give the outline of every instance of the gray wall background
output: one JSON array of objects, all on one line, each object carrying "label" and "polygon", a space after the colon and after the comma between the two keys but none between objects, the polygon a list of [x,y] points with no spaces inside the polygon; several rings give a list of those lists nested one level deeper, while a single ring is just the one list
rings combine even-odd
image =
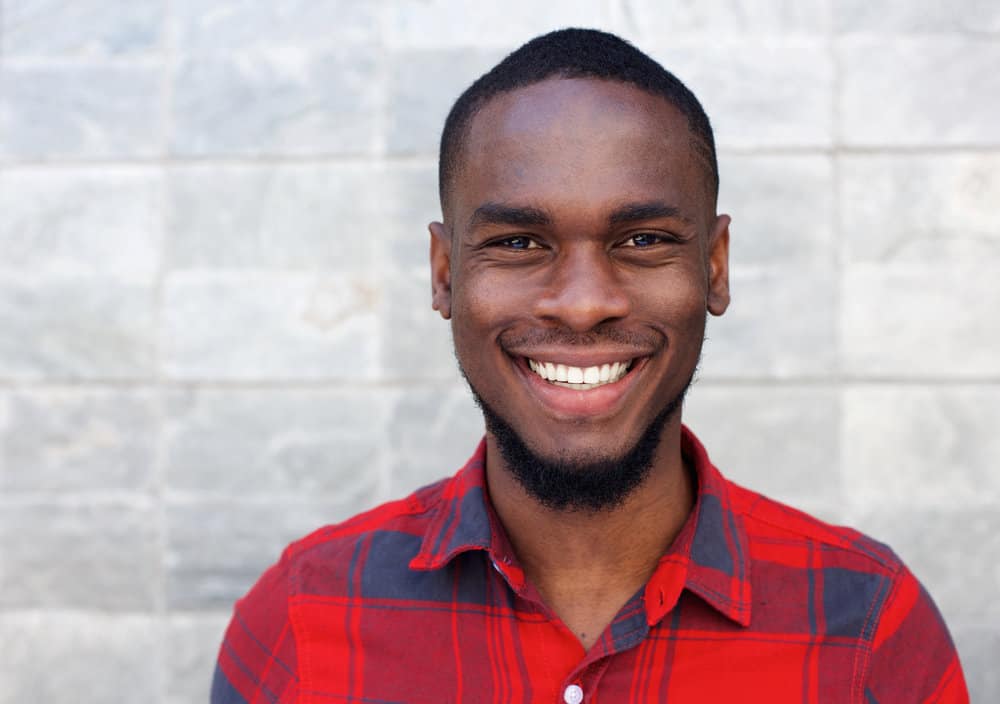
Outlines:
[{"label": "gray wall background", "polygon": [[503,3],[195,0],[0,0],[0,644],[0,702],[204,702],[215,652],[232,602],[291,539],[453,471],[474,447],[481,423],[454,370],[447,327],[429,308],[425,222],[436,218],[435,145],[444,114],[461,89],[502,55],[536,33],[569,24],[607,28],[625,35],[673,70],[700,95],[717,128],[723,183],[720,207],[733,215],[733,306],[714,324],[685,416],[729,476],[837,522],[848,522],[892,544],[934,593],[957,639],[976,701],[1000,701],[1000,314],[1000,4],[989,0],[801,1],[507,0]]}]

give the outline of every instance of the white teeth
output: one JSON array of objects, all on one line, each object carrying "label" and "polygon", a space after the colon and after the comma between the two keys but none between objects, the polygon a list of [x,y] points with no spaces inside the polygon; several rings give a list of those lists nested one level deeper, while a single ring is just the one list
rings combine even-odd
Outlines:
[{"label": "white teeth", "polygon": [[549,362],[544,362],[528,359],[529,368],[542,378],[555,384],[578,390],[587,390],[608,383],[613,383],[621,379],[627,372],[631,365],[631,361],[619,362],[584,368]]}]

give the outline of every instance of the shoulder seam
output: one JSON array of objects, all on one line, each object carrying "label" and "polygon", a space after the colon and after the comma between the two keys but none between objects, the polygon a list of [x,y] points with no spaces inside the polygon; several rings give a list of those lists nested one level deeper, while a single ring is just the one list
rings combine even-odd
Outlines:
[{"label": "shoulder seam", "polygon": [[[843,544],[820,537],[808,534],[785,525],[782,525],[755,514],[751,514],[748,509],[739,511],[740,515],[749,520],[754,520],[780,530],[788,532],[807,540],[831,547],[843,550],[864,558],[881,567],[893,578],[897,575],[902,565],[901,560],[890,560],[884,559],[849,544]],[[873,540],[867,536],[861,534],[865,539]],[[756,505],[756,501],[751,508]],[[748,536],[751,540],[753,536]]]}]

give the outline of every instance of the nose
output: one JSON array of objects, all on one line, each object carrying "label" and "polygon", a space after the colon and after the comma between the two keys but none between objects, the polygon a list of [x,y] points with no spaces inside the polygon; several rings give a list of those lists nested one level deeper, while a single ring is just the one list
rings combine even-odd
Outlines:
[{"label": "nose", "polygon": [[555,260],[543,290],[535,300],[535,313],[538,317],[558,322],[574,331],[583,332],[590,331],[602,323],[627,316],[631,309],[630,300],[609,256],[602,246],[589,242],[587,246],[562,252]]}]

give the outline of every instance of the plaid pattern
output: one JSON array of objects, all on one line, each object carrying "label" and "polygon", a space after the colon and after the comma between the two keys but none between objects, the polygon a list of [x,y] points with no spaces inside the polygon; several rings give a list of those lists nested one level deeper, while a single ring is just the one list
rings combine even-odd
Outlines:
[{"label": "plaid pattern", "polygon": [[542,603],[520,569],[484,491],[484,443],[457,475],[335,526],[323,528],[291,546],[238,604],[221,648],[212,691],[213,704],[448,702],[572,702],[581,689],[586,703],[725,702],[890,704],[969,701],[962,672],[946,627],[927,593],[889,549],[850,529],[832,527],[726,481],[712,465],[700,443],[685,429],[683,450],[700,480],[695,509],[648,583],[624,606],[589,653]]}]

